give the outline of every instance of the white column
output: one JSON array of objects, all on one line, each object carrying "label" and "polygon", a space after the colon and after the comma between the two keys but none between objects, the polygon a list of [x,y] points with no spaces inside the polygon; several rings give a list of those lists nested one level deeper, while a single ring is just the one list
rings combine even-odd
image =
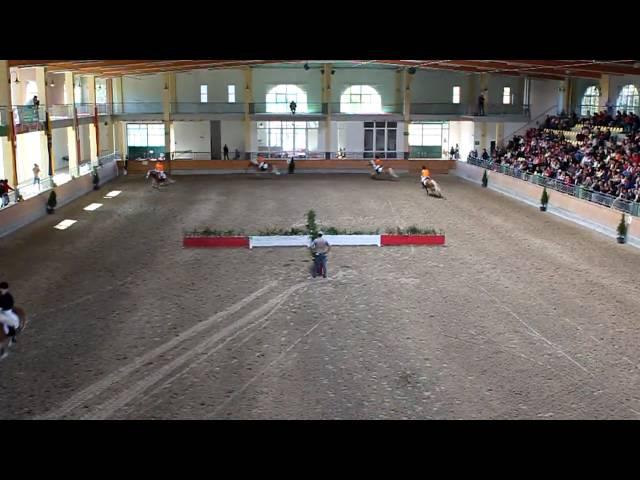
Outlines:
[{"label": "white column", "polygon": [[163,115],[165,144],[165,159],[168,161],[167,168],[170,172],[171,166],[172,136],[172,130],[173,126],[171,120],[171,105],[175,102],[176,94],[176,78],[175,73],[165,73],[164,76],[163,105]]},{"label": "white column", "polygon": [[[46,120],[46,111],[48,104],[48,91],[47,72],[46,67],[35,67],[36,84],[38,92],[38,97],[41,106],[38,115],[43,121]],[[45,130],[40,132],[41,153],[39,167],[40,165],[41,173],[47,175],[49,172],[49,165],[51,165],[51,169],[53,174],[53,151],[50,159],[49,156],[48,141],[47,137],[46,124],[45,125]]]},{"label": "white column", "polygon": [[2,159],[3,163],[4,178],[7,178],[13,187],[17,182],[17,172],[15,147],[15,140],[13,120],[11,90],[11,82],[9,66],[7,60],[0,60],[0,106],[3,110],[0,114],[5,125],[6,132],[6,136],[0,136],[1,143],[1,147],[3,151]]},{"label": "white column", "polygon": [[245,88],[244,95],[244,147],[246,159],[250,159],[251,143],[251,127],[250,108],[250,104],[253,103],[253,83],[252,70],[250,66],[246,66],[243,71]]},{"label": "white column", "polygon": [[65,72],[64,76],[65,88],[67,95],[68,108],[71,110],[73,121],[73,126],[67,128],[68,153],[69,159],[69,173],[72,177],[80,175],[78,168],[80,160],[80,144],[77,119],[77,112],[75,106],[75,80],[73,72]]},{"label": "white column", "polygon": [[[90,156],[92,166],[97,165],[97,161],[99,154],[99,126],[95,120],[89,125]],[[96,101],[96,89],[95,76],[87,76],[88,90],[88,97],[87,102],[90,106],[92,116],[95,115]]]}]

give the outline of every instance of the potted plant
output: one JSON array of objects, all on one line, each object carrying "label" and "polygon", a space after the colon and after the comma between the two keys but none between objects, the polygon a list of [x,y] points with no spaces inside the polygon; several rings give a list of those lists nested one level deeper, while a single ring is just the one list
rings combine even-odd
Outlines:
[{"label": "potted plant", "polygon": [[93,178],[92,180],[93,182],[93,186],[94,190],[98,190],[100,188],[99,185],[99,179],[98,168],[94,166],[92,174]]},{"label": "potted plant", "polygon": [[49,196],[49,198],[46,205],[47,213],[49,214],[53,214],[56,206],[57,206],[57,200],[56,191],[52,190]]},{"label": "potted plant", "polygon": [[540,209],[540,211],[546,211],[548,202],[549,202],[549,195],[545,187],[544,186],[543,190],[540,202],[541,202]]},{"label": "potted plant", "polygon": [[482,186],[486,188],[488,183],[488,179],[487,170],[485,169],[483,174],[482,181]]},{"label": "potted plant", "polygon": [[617,238],[618,243],[623,244],[625,243],[627,232],[627,226],[625,214],[623,212],[621,219],[621,220],[617,228],[618,237]]}]

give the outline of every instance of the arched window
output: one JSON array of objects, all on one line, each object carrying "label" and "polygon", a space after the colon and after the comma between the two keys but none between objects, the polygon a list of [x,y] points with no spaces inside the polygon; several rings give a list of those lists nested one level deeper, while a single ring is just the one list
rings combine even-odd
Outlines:
[{"label": "arched window", "polygon": [[617,99],[616,108],[621,111],[626,111],[627,113],[631,113],[638,114],[640,102],[640,96],[638,90],[635,85],[630,84],[623,87]]},{"label": "arched window", "polygon": [[340,99],[340,109],[341,113],[368,114],[383,113],[381,96],[374,88],[368,85],[353,85],[345,90]]},{"label": "arched window", "polygon": [[593,115],[599,111],[600,90],[597,86],[589,86],[586,90],[583,96],[581,104],[581,115],[585,116],[589,114]]},{"label": "arched window", "polygon": [[285,113],[290,112],[290,104],[292,100],[297,104],[296,112],[301,113],[308,113],[307,96],[306,92],[296,85],[288,84],[281,84],[270,89],[266,96],[266,112],[271,113]]}]

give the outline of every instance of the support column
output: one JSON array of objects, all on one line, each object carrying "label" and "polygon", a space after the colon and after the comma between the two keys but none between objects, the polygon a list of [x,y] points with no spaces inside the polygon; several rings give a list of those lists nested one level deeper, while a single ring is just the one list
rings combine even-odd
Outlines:
[{"label": "support column", "polygon": [[405,124],[404,147],[404,159],[409,159],[410,155],[409,136],[409,127],[411,119],[411,86],[414,76],[415,75],[409,75],[407,69],[403,67],[400,79],[403,91],[402,90],[403,118]]},{"label": "support column", "polygon": [[477,100],[479,95],[478,83],[480,83],[476,74],[467,74],[466,82],[466,86],[461,93],[461,95],[464,99],[466,96],[467,113],[470,115],[474,115],[478,113],[478,104]]},{"label": "support column", "polygon": [[[54,173],[54,157],[51,136],[51,128],[48,116],[48,91],[47,72],[46,67],[35,67],[36,84],[38,93],[38,97],[41,106],[37,116],[44,121],[45,130],[40,132],[41,155],[40,158],[41,161],[40,166],[42,172],[46,172],[51,177]],[[46,161],[46,167],[44,164]]]},{"label": "support column", "polygon": [[87,76],[88,92],[88,97],[87,102],[90,106],[91,112],[92,112],[93,122],[89,127],[90,157],[92,167],[97,166],[97,161],[98,161],[100,145],[99,144],[99,125],[97,108],[96,103],[96,87],[95,76]]},{"label": "support column", "polygon": [[600,92],[599,111],[607,110],[607,104],[610,100],[610,75],[606,74],[602,74],[600,80]]},{"label": "support column", "polygon": [[250,66],[246,66],[243,70],[245,87],[244,92],[244,139],[245,157],[248,161],[250,159],[251,143],[251,124],[250,111],[251,103],[253,103],[253,85],[252,70]]},{"label": "support column", "polygon": [[525,110],[525,114],[529,114],[530,110],[530,96],[531,84],[531,80],[529,76],[525,76],[524,79],[523,102],[523,106]]},{"label": "support column", "polygon": [[[481,120],[480,125],[481,136],[480,141],[480,148],[483,149],[489,149],[489,147],[487,139],[487,122]],[[479,152],[480,154],[483,152]]]},{"label": "support column", "polygon": [[11,186],[15,186],[17,182],[16,147],[13,119],[12,101],[11,94],[11,79],[9,67],[7,60],[0,60],[0,106],[3,110],[0,113],[4,125],[0,128],[4,131],[0,137],[0,145],[3,150],[3,165],[4,177],[10,181]]},{"label": "support column", "polygon": [[480,92],[484,94],[485,98],[484,108],[485,112],[485,116],[489,114],[490,106],[490,100],[488,92],[489,82],[489,75],[485,73],[481,73],[479,78],[480,88]]},{"label": "support column", "polygon": [[172,133],[171,110],[172,103],[175,103],[176,93],[176,78],[175,73],[164,73],[164,80],[165,83],[163,93],[163,115],[165,146],[165,158],[167,162],[167,170],[171,172]]},{"label": "support column", "polygon": [[323,67],[322,90],[322,102],[327,104],[327,109],[326,113],[324,130],[325,132],[325,159],[330,159],[332,150],[331,135],[331,98],[332,94],[331,87],[332,74],[331,76],[332,64],[326,63]]},{"label": "support column", "polygon": [[112,89],[110,89],[112,96],[112,100],[113,104],[112,106],[112,110],[114,114],[124,114],[124,99],[123,82],[122,77],[116,77],[112,82]]},{"label": "support column", "polygon": [[[111,116],[113,113],[113,82],[110,78],[106,80],[107,106],[107,110],[108,114],[105,118],[105,123],[108,123],[103,127],[105,128],[106,144],[102,146],[103,150],[107,150],[111,152],[115,152],[114,131],[115,126]],[[120,152],[123,154],[125,152]]]},{"label": "support column", "polygon": [[573,83],[569,77],[566,77],[563,82],[563,93],[562,102],[563,108],[567,114],[570,114],[572,110],[572,104],[571,100],[572,96],[572,85]]},{"label": "support column", "polygon": [[496,124],[496,146],[500,146],[500,148],[503,144],[504,138],[504,124],[503,122],[499,122],[497,123]]},{"label": "support column", "polygon": [[75,80],[73,72],[65,72],[64,76],[65,80],[65,87],[67,94],[68,108],[71,109],[73,117],[73,126],[67,128],[68,153],[69,159],[69,174],[73,177],[79,176],[79,162],[81,161],[80,144],[80,138],[78,130],[78,125],[77,110],[75,104]]}]

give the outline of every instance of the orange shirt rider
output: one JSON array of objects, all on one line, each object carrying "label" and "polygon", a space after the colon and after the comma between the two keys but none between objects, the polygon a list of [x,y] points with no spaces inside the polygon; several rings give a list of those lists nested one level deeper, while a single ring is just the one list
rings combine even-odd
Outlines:
[{"label": "orange shirt rider", "polygon": [[430,173],[429,169],[425,166],[423,166],[421,172],[421,183],[424,183],[425,179],[430,179]]},{"label": "orange shirt rider", "polygon": [[378,157],[376,157],[375,159],[374,166],[375,164],[374,169],[377,174],[379,174],[383,173],[383,167],[382,160]]}]

